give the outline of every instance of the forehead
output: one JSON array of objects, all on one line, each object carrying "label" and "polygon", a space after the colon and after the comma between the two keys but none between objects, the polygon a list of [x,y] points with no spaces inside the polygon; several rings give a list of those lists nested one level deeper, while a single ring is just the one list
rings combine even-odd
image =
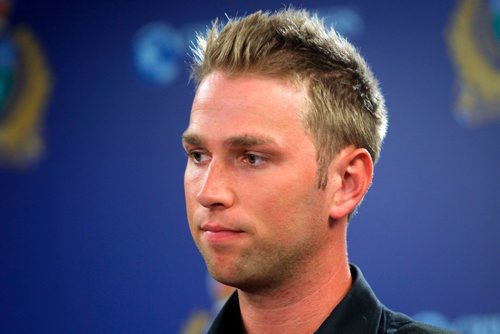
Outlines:
[{"label": "forehead", "polygon": [[217,123],[222,127],[231,125],[232,127],[259,126],[263,128],[296,124],[302,126],[303,115],[307,110],[309,103],[306,88],[287,79],[273,78],[251,74],[247,74],[230,77],[219,71],[215,71],[207,76],[200,84],[195,95],[191,112],[190,128],[195,127],[200,123],[208,124]]}]

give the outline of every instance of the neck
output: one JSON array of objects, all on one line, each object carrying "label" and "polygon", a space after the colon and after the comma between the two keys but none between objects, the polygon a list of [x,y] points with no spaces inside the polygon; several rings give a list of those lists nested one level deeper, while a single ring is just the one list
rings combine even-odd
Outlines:
[{"label": "neck", "polygon": [[346,252],[345,238],[335,243],[335,247],[331,247],[315,257],[324,261],[311,261],[300,268],[300,275],[284,283],[280,287],[266,293],[238,291],[240,306],[244,327],[248,334],[259,333],[312,333],[321,325],[350,289],[352,282]]}]

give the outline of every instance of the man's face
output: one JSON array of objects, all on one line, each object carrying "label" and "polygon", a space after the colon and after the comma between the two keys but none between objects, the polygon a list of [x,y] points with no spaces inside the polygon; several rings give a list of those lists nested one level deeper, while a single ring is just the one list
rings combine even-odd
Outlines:
[{"label": "man's face", "polygon": [[305,87],[298,87],[285,80],[245,75],[230,79],[220,72],[213,72],[202,81],[193,102],[189,127],[183,137],[183,144],[189,156],[185,173],[185,191],[188,221],[193,238],[206,262],[209,271],[219,282],[245,289],[269,288],[300,273],[301,264],[314,258],[329,242],[329,209],[331,192],[317,188],[317,176],[316,149],[301,120],[300,113],[307,109],[307,95]]}]

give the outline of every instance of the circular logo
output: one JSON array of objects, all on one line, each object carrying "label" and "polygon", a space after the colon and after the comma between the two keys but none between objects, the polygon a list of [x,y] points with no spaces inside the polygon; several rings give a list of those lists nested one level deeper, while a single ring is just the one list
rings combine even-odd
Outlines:
[{"label": "circular logo", "polygon": [[156,22],[152,22],[143,27],[136,33],[133,44],[134,50],[134,58],[135,66],[140,75],[149,81],[160,84],[166,84],[170,83],[176,79],[180,73],[182,68],[182,61],[184,53],[184,42],[182,36],[173,28],[166,23]]}]

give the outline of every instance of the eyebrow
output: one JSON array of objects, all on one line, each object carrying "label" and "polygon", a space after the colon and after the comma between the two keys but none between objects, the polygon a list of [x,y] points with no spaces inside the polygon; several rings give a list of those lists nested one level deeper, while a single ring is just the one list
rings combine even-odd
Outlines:
[{"label": "eyebrow", "polygon": [[195,146],[198,146],[202,144],[202,140],[200,136],[194,134],[190,134],[186,132],[184,132],[182,136],[182,139],[183,143],[188,144]]},{"label": "eyebrow", "polygon": [[[224,146],[228,146],[247,147],[268,144],[272,144],[277,143],[273,139],[265,136],[243,135],[245,136],[235,136],[227,138],[224,142]],[[203,139],[199,135],[187,133],[185,132],[182,136],[182,141],[187,144],[193,145],[194,146],[198,146],[203,144]]]},{"label": "eyebrow", "polygon": [[272,139],[268,137],[255,136],[249,135],[246,135],[242,136],[237,136],[231,137],[225,140],[224,143],[225,146],[233,146],[246,147],[259,145],[270,144],[275,143],[276,142]]}]

